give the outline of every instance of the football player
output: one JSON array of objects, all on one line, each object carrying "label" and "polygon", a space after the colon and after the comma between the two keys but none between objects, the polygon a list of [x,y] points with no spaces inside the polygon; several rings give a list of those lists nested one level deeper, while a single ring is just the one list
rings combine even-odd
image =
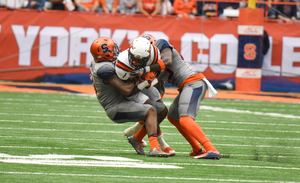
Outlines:
[{"label": "football player", "polygon": [[[205,95],[207,89],[210,97],[217,95],[217,92],[202,73],[197,73],[189,64],[184,61],[182,57],[173,46],[171,46],[165,39],[159,39],[154,42],[154,45],[159,49],[163,63],[154,63],[147,68],[143,67],[133,73],[139,73],[139,75],[144,75],[150,72],[163,70],[157,78],[168,82],[178,88],[179,94],[174,100],[169,109],[167,118],[178,130],[186,139],[192,147],[190,154],[195,159],[220,159],[220,154],[207,137],[200,126],[195,121],[195,117],[197,116],[201,102]],[[205,148],[203,150],[199,144],[199,143]]]},{"label": "football player", "polygon": [[[140,121],[144,119],[150,145],[150,150],[147,156],[160,157],[168,157],[168,155],[160,150],[157,139],[157,113],[155,108],[151,105],[127,100],[126,98],[139,92],[149,85],[149,81],[146,80],[136,85],[135,81],[129,81],[125,82],[115,75],[115,60],[116,60],[120,50],[116,43],[108,37],[100,37],[93,41],[90,48],[90,51],[94,59],[91,63],[90,69],[91,73],[90,77],[93,82],[93,85],[99,102],[105,110],[108,117],[113,121],[117,123],[122,123],[132,121]],[[138,154],[146,155],[139,140],[134,138],[128,138],[128,140],[133,146]]]},{"label": "football player", "polygon": [[[152,85],[157,84],[156,73],[152,72],[149,72],[141,77],[137,74],[132,72],[143,67],[147,67],[154,63],[161,62],[159,52],[157,48],[153,45],[146,39],[142,37],[137,37],[139,38],[134,39],[129,49],[125,50],[119,54],[116,64],[116,73],[120,79],[125,80],[137,80],[137,82],[143,82],[145,79],[153,82],[147,86],[147,87],[137,94],[126,98],[129,100],[135,101],[139,103],[147,103],[151,104],[156,108],[157,112],[158,126],[157,137],[158,141],[161,146],[162,150],[170,156],[175,155],[175,151],[164,141],[163,135],[160,129],[159,125],[165,118],[168,112],[166,107],[161,99],[160,94],[156,88]],[[143,126],[140,130],[141,131],[138,136],[136,133],[133,137],[141,141],[146,134],[146,130]],[[135,133],[125,133],[124,135],[131,137]],[[142,126],[144,122],[142,122]]]}]

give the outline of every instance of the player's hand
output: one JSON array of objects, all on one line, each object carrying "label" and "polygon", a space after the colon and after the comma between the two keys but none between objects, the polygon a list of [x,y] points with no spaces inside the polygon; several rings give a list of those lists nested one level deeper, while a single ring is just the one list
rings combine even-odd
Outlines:
[{"label": "player's hand", "polygon": [[132,79],[136,82],[142,83],[144,80],[143,80],[139,77],[135,77]]},{"label": "player's hand", "polygon": [[140,68],[140,69],[135,70],[130,73],[131,77],[138,77],[143,78],[143,76],[145,72],[144,73],[144,68]]},{"label": "player's hand", "polygon": [[146,73],[144,77],[146,81],[147,80],[149,81],[147,82],[152,82],[156,77],[157,73],[155,72],[149,72],[147,73]]},{"label": "player's hand", "polygon": [[145,79],[146,80],[147,80],[149,84],[146,88],[150,88],[149,87],[154,85],[157,84],[158,80],[156,78],[157,73],[155,72],[150,72],[146,73],[144,77]]},{"label": "player's hand", "polygon": [[150,66],[145,66],[145,67],[138,69],[132,72],[137,76],[138,76],[142,78],[144,78],[144,75],[149,72],[150,72]]},{"label": "player's hand", "polygon": [[142,77],[145,73],[145,69],[144,68],[140,68],[140,69],[133,71],[134,72],[136,76],[138,76],[142,78]]}]

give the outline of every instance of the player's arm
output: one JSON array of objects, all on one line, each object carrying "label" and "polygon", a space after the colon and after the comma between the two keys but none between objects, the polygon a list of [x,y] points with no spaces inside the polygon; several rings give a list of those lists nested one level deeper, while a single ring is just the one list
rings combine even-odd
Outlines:
[{"label": "player's arm", "polygon": [[124,81],[119,78],[116,74],[114,74],[109,77],[110,78],[105,79],[105,82],[109,83],[111,85],[119,91],[122,95],[127,96],[131,96],[137,93],[142,90],[147,86],[149,85],[148,81],[141,82],[141,83],[136,86],[135,85],[135,81],[133,80]]},{"label": "player's arm", "polygon": [[157,63],[151,65],[147,68],[145,68],[146,72],[148,71],[149,72],[154,72],[163,70],[168,67],[171,66],[172,62],[172,49],[167,47],[163,49],[160,53],[161,59],[157,61]]},{"label": "player's arm", "polygon": [[122,95],[127,96],[129,96],[133,91],[135,87],[135,81],[124,81],[119,78],[115,73],[114,75],[112,75],[104,81],[106,81],[107,82],[119,91]]},{"label": "player's arm", "polygon": [[118,90],[122,95],[126,96],[130,96],[137,93],[141,90],[143,89],[149,84],[148,81],[147,81],[142,84],[141,82],[139,85],[135,86],[135,81],[133,80],[124,81],[120,79],[117,75],[113,66],[109,65],[105,65],[101,67],[96,71],[97,76],[103,80],[103,82],[109,84]]},{"label": "player's arm", "polygon": [[165,93],[165,81],[162,80],[162,79],[166,73],[166,70],[162,70],[164,71],[161,71],[159,75],[157,77],[158,83],[155,85],[154,85],[157,89],[159,92],[161,96],[162,99]]},{"label": "player's arm", "polygon": [[162,51],[161,49],[160,56],[161,54],[161,59],[163,62],[166,68],[171,66],[172,64],[172,49],[169,47],[164,48]]}]

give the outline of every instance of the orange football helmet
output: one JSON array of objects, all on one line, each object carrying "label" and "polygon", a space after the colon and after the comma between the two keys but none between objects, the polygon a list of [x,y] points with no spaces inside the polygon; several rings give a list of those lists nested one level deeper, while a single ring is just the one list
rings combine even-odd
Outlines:
[{"label": "orange football helmet", "polygon": [[90,51],[95,61],[99,62],[100,61],[110,61],[112,62],[116,60],[120,52],[120,48],[118,46],[116,42],[111,39],[107,37],[100,37],[93,41],[92,45],[91,43]]},{"label": "orange football helmet", "polygon": [[143,37],[147,39],[147,41],[148,39],[151,44],[152,44],[156,41],[155,37],[150,34],[143,34],[137,37]]}]

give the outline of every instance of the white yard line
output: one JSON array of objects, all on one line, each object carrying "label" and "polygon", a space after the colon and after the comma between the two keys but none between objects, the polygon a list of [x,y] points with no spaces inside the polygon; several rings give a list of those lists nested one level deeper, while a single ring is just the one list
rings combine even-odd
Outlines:
[{"label": "white yard line", "polygon": [[[210,106],[202,105],[200,106],[200,110],[206,110],[222,112],[238,113],[247,114],[259,115],[266,116],[276,117],[283,118],[296,119],[300,119],[300,116],[297,116],[289,114],[285,114],[270,112],[253,111],[247,110],[241,110],[229,108],[214,107]],[[79,103],[75,101],[55,100],[35,100],[25,99],[5,98],[0,98],[0,100],[7,101],[24,101],[37,102],[36,105],[47,105],[40,102],[44,102],[63,103]],[[66,106],[85,107],[89,107],[89,108],[93,107],[97,107],[102,108],[98,106],[87,105],[89,106],[83,105],[68,105]],[[166,106],[170,106],[171,102],[164,102]],[[7,104],[19,104],[14,102],[13,102],[11,103],[4,103]],[[86,104],[85,103],[89,104],[91,102],[82,102],[82,103]],[[37,114],[27,114],[30,115],[39,115]],[[34,105],[34,103],[29,104],[32,105]]]},{"label": "white yard line", "polygon": [[20,113],[0,113],[0,115],[6,115],[21,116],[30,116],[45,117],[45,116],[50,117],[48,116],[53,117],[57,117],[72,118],[105,118],[109,119],[108,117],[92,116],[75,115],[65,115],[49,114],[26,114],[22,113],[24,114]]},{"label": "white yard line", "polygon": [[[4,138],[21,139],[32,139],[51,140],[61,140],[80,141],[91,141],[110,142],[124,142],[128,141],[124,138],[124,140],[116,140],[108,139],[110,140],[102,139],[94,139],[76,138],[66,138],[48,137],[33,137],[15,136],[0,136],[0,138]],[[262,145],[256,145],[238,144],[213,144],[217,146],[236,147],[252,147],[271,148],[281,148],[296,149],[300,149],[300,147],[296,146],[280,146]],[[187,142],[174,142],[168,141],[168,144],[185,145],[189,145],[189,143]]]},{"label": "white yard line", "polygon": [[[73,132],[83,132],[102,133],[122,133],[124,132],[116,131],[110,131],[92,130],[81,130],[63,129],[52,129],[34,128],[20,128],[4,127],[0,127],[0,129],[5,130],[17,130],[36,131],[54,131]],[[296,133],[296,134],[300,133],[300,131],[296,131],[280,130],[264,130],[246,129],[227,128],[212,128],[204,127],[201,129],[208,130],[212,130],[231,131],[239,131],[258,132],[263,132],[282,133]],[[261,139],[259,138],[270,139],[276,139],[295,140],[300,140],[300,138],[284,138],[266,137],[249,137],[250,138],[256,138]],[[165,133],[163,134],[174,135],[178,135],[178,133]],[[249,136],[245,136],[245,137],[249,138],[247,137]],[[228,136],[223,136],[226,137]]]},{"label": "white yard line", "polygon": [[249,125],[259,125],[274,126],[285,126],[300,127],[300,124],[289,124],[273,123],[267,123],[269,122],[264,123],[250,122],[240,122],[224,121],[210,121],[200,120],[196,120],[196,122],[201,123],[213,123],[228,124],[234,124]]},{"label": "white yard line", "polygon": [[109,131],[93,130],[77,130],[61,129],[46,129],[30,128],[12,128],[0,127],[0,129],[7,130],[18,130],[35,131],[52,131],[69,132],[76,132],[93,133],[122,133],[123,135],[123,132],[119,131]]},{"label": "white yard line", "polygon": [[[77,125],[91,125],[108,126],[116,126],[123,125],[123,124],[111,122],[107,123],[91,123],[85,122],[87,123],[83,122],[64,122],[48,121],[32,121],[16,120],[0,120],[0,122],[18,123],[31,123],[48,124],[60,124]],[[106,116],[105,118],[107,118]]]},{"label": "white yard line", "polygon": [[[64,166],[74,166],[97,167],[115,167],[138,168],[154,168],[159,169],[157,168],[170,169],[178,169],[183,168],[176,165],[168,165],[160,163],[150,163],[128,158],[119,157],[105,156],[96,156],[74,155],[59,155],[55,154],[41,155],[17,156],[13,156],[6,154],[0,153],[0,162],[7,163],[33,164],[45,165]],[[75,158],[81,158],[80,160],[76,160]]]},{"label": "white yard line", "polygon": [[[49,100],[39,99],[35,99],[31,100],[33,99],[17,98],[0,98],[0,101],[14,101],[29,102],[34,103],[32,102],[41,103],[50,103],[48,102],[55,103],[77,103],[75,104],[79,103],[78,101],[68,100]],[[90,104],[92,102],[85,101],[81,101],[80,103],[86,104]],[[18,104],[17,102],[16,104]],[[19,104],[21,104],[20,102]]]},{"label": "white yard line", "polygon": [[[6,122],[25,123],[47,123],[52,124],[50,123],[57,124],[61,124],[80,125],[109,125],[107,126],[116,125],[124,125],[125,123],[123,124],[111,122],[112,123],[91,123],[85,122],[87,123],[79,122],[67,122],[49,121],[34,121],[16,120],[1,120],[0,118],[0,122]],[[281,126],[296,127],[300,127],[300,124],[291,124],[273,123],[265,123],[247,122],[241,122],[223,121],[212,121],[200,120],[196,120],[197,123],[207,123],[226,124],[230,124],[249,125],[256,125],[275,126]],[[166,128],[175,128],[173,125],[169,124],[169,126],[164,125],[160,125],[161,127]],[[167,118],[166,120],[165,118],[164,121],[168,122]],[[108,117],[103,117],[101,118],[105,118],[109,119]],[[99,111],[102,112],[104,111]]]},{"label": "white yard line", "polygon": [[[24,146],[0,146],[0,148],[15,149],[45,149],[50,150],[48,149],[63,150],[76,150],[93,151],[99,151],[116,152],[134,152],[136,151],[132,149],[128,150],[122,149],[123,150],[117,149],[118,150],[112,149],[99,149],[83,148],[79,148],[55,147],[42,147]],[[233,157],[237,156],[242,157],[247,157],[252,156],[250,157],[255,157],[258,155],[236,154],[222,154],[221,152],[221,155],[229,156]],[[299,156],[279,156],[263,155],[259,155],[259,157],[266,157],[283,158],[300,158]],[[188,155],[190,153],[188,152],[182,152],[176,151],[176,154],[184,154]]]},{"label": "white yard line", "polygon": [[236,113],[249,114],[258,115],[267,116],[283,118],[300,119],[300,116],[297,116],[289,114],[271,113],[267,113],[258,111],[240,110],[236,109],[224,108],[208,106],[201,105],[203,106],[200,106],[200,110],[208,110],[222,112]]}]

